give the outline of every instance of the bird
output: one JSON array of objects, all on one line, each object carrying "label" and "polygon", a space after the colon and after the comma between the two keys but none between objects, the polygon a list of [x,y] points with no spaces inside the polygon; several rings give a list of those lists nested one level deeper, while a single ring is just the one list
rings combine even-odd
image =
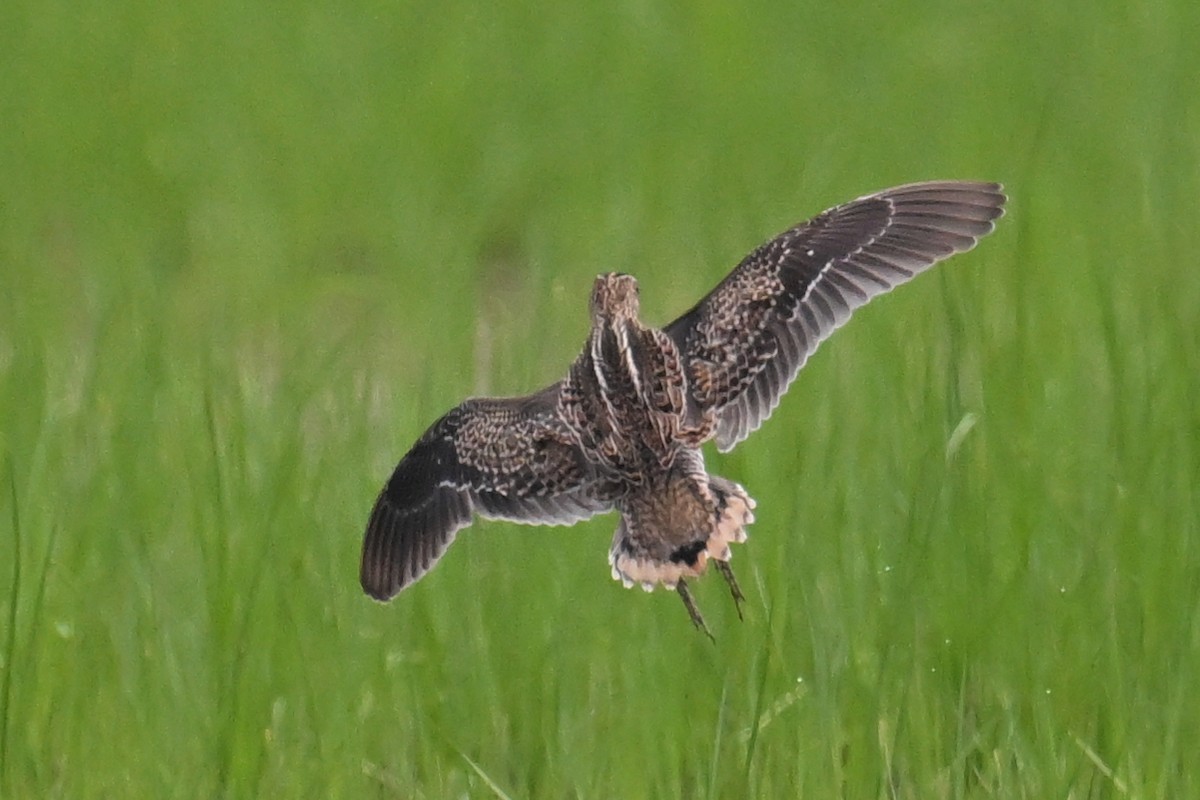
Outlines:
[{"label": "bird", "polygon": [[638,280],[615,271],[595,277],[589,300],[590,328],[582,349],[562,379],[528,396],[469,398],[434,422],[399,461],[372,508],[362,543],[360,583],[367,596],[385,602],[428,573],[458,534],[478,517],[532,524],[569,525],[613,510],[619,515],[608,558],[613,579],[650,591],[660,586],[677,591],[695,628],[713,637],[688,586],[712,565],[728,585],[739,618],[745,598],[730,567],[731,545],[745,542],[757,503],[738,482],[707,472],[701,445],[714,440],[717,451],[729,452],[763,424],[814,351],[860,307],[951,256],[972,249],[1003,214],[1007,198],[999,182],[931,181],[896,186],[838,205],[792,227],[753,250],[695,306],[662,328],[641,322]]}]

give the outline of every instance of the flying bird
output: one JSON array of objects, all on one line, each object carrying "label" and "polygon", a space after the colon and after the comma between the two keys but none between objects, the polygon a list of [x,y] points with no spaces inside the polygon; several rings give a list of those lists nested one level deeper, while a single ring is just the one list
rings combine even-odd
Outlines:
[{"label": "flying bird", "polygon": [[365,593],[385,602],[433,568],[457,534],[477,516],[533,524],[571,524],[611,510],[620,515],[609,553],[612,576],[628,587],[638,584],[649,592],[660,584],[679,593],[695,627],[709,633],[687,585],[711,564],[728,584],[740,617],[744,599],[729,564],[732,544],[744,542],[756,503],[739,484],[706,471],[701,445],[712,439],[722,453],[732,449],[763,424],[816,347],[849,319],[854,310],[950,256],[971,249],[1002,214],[1006,197],[998,183],[946,181],[908,184],[867,195],[824,212],[759,246],[693,308],[661,329],[640,321],[638,283],[630,274],[610,273],[596,277],[590,296],[590,331],[582,350],[563,379],[526,397],[468,399],[437,420],[402,458],[373,505],[363,544],[360,578]]}]

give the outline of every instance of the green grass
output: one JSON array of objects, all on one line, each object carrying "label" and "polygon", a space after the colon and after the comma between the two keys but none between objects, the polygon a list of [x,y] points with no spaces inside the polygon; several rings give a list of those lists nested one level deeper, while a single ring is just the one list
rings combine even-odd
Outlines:
[{"label": "green grass", "polygon": [[[651,797],[1044,798],[1200,796],[1200,252],[1200,56],[1190,38],[1200,19],[1192,1],[1133,4],[549,4],[95,4],[6,3],[0,10],[0,712],[0,797]],[[591,276],[615,268],[639,275],[646,317],[662,323],[683,310],[757,242],[823,207],[896,182],[944,177],[1004,180],[1011,212],[983,245],[866,309],[815,356],[771,421],[738,452],[708,461],[759,499],[758,521],[734,562],[751,602],[742,624],[715,577],[696,588],[717,642],[694,633],[676,597],[622,590],[604,563],[613,517],[566,530],[481,523],[465,533],[433,574],[386,607],[365,599],[356,578],[360,533],[380,482],[427,423],[468,393],[526,391],[558,378],[583,339]]]}]

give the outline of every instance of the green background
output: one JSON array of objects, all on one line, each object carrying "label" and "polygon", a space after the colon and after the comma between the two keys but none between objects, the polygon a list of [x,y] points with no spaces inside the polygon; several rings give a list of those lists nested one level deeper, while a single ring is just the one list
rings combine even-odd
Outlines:
[{"label": "green background", "polygon": [[[879,797],[1200,797],[1200,270],[1200,47],[1200,5],[1176,2],[692,3],[211,3],[6,2],[0,8],[0,789],[4,797]],[[750,601],[742,623],[715,576],[695,588],[717,642],[696,634],[674,595],[625,590],[608,575],[611,515],[569,530],[477,523],[425,580],[384,607],[357,588],[358,546],[370,504],[397,459],[434,418],[468,394],[527,392],[559,377],[584,339],[591,277],[615,269],[640,277],[645,319],[662,324],[688,307],[756,243],[822,208],[892,184],[931,178],[1003,180],[1010,213],[980,246],[865,309],[812,359],[774,417],[736,453],[708,461],[759,499],[758,521],[733,561]]]}]

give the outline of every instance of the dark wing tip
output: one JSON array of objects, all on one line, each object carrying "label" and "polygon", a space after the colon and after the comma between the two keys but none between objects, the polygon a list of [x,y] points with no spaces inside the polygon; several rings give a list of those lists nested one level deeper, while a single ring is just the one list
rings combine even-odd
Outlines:
[{"label": "dark wing tip", "polygon": [[360,582],[365,593],[378,601],[387,601],[425,574],[440,558],[458,531],[470,522],[472,511],[470,500],[464,493],[451,488],[440,488],[417,508],[401,509],[393,503],[386,488],[377,500],[369,520],[364,540],[360,570]]},{"label": "dark wing tip", "polygon": [[[1001,183],[997,182],[963,181],[930,181],[894,187],[864,198],[882,198],[891,201],[899,212],[907,209],[981,223],[993,222],[1003,216],[1008,198]],[[986,227],[978,235],[986,235],[993,227]]]},{"label": "dark wing tip", "polygon": [[983,238],[994,230],[996,221],[1004,215],[1007,198],[1000,183],[965,181],[936,181],[906,185],[883,191],[868,198],[886,201],[890,207],[889,224],[876,241],[864,245],[864,249],[877,249],[876,255],[886,258],[896,254],[898,248],[916,257],[912,266],[921,269],[954,254],[969,251]]},{"label": "dark wing tip", "polygon": [[406,583],[400,576],[403,560],[399,540],[403,534],[395,527],[395,513],[386,498],[386,493],[382,493],[377,500],[369,520],[362,550],[360,569],[360,583],[365,593],[377,601],[387,601],[396,595]]}]

